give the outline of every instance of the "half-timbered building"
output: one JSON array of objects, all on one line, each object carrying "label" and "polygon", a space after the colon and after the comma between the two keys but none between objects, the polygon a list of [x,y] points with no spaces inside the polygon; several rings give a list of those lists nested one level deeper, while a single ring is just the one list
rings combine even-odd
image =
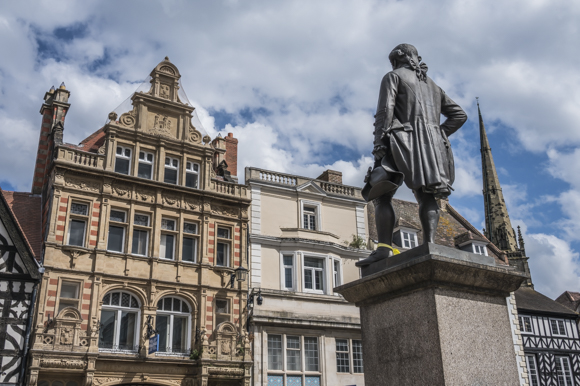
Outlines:
[{"label": "half-timbered building", "polygon": [[529,287],[522,287],[515,292],[519,323],[529,377],[530,386],[542,386],[546,385],[565,386],[580,385],[580,338],[577,324],[578,314]]},{"label": "half-timbered building", "polygon": [[0,385],[7,386],[21,385],[23,380],[28,339],[30,335],[31,328],[30,317],[40,276],[38,263],[35,259],[35,254],[39,253],[40,245],[38,236],[40,232],[40,202],[39,197],[24,193],[7,192],[0,189]]}]

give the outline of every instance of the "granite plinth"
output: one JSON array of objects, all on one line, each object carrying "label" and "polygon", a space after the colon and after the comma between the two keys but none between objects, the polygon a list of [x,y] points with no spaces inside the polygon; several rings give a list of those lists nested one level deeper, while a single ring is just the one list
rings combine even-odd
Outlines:
[{"label": "granite plinth", "polygon": [[354,302],[360,309],[363,345],[365,384],[371,386],[404,385],[517,385],[519,380],[506,300],[510,292],[517,289],[526,276],[507,267],[476,263],[471,259],[458,257],[455,249],[432,244],[423,247],[423,254],[419,253],[395,265],[334,289],[349,301]]}]

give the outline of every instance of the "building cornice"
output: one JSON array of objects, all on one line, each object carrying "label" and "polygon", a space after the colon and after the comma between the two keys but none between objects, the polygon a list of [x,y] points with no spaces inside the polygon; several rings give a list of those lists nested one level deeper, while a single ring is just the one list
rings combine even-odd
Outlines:
[{"label": "building cornice", "polygon": [[320,250],[326,253],[330,252],[338,254],[342,257],[346,257],[359,259],[367,257],[372,251],[352,248],[335,243],[302,238],[279,237],[256,234],[252,233],[250,236],[250,243],[256,243],[283,248],[306,248],[310,250]]}]

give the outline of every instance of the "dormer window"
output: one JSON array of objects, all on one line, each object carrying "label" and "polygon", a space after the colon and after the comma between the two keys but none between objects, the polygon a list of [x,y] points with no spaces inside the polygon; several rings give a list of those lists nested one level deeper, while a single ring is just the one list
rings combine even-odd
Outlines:
[{"label": "dormer window", "polygon": [[116,153],[115,172],[128,175],[129,173],[131,161],[131,149],[123,146],[117,146]]},{"label": "dormer window", "polygon": [[165,160],[165,169],[164,182],[166,183],[177,184],[178,182],[178,178],[179,160],[175,158],[170,157],[166,157]]},{"label": "dormer window", "polygon": [[488,255],[486,246],[483,244],[476,243],[472,243],[472,249],[473,253],[486,256]]},{"label": "dormer window", "polygon": [[186,165],[186,186],[192,188],[198,188],[199,164],[191,162],[187,162]]},{"label": "dormer window", "polygon": [[154,154],[145,151],[139,151],[139,158],[138,177],[149,179],[153,178],[152,177]]},{"label": "dormer window", "polygon": [[400,245],[404,248],[409,248],[407,249],[415,248],[418,244],[417,237],[417,233],[409,230],[401,230],[401,235],[402,245]]}]

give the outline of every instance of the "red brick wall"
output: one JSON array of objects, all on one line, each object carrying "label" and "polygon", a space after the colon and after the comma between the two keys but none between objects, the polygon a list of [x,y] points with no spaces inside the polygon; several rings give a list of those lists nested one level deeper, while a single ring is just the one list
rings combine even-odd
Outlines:
[{"label": "red brick wall", "polygon": [[225,138],[226,147],[225,160],[228,165],[228,169],[232,176],[237,176],[237,169],[238,147],[238,139],[233,137],[233,133],[229,133]]}]

